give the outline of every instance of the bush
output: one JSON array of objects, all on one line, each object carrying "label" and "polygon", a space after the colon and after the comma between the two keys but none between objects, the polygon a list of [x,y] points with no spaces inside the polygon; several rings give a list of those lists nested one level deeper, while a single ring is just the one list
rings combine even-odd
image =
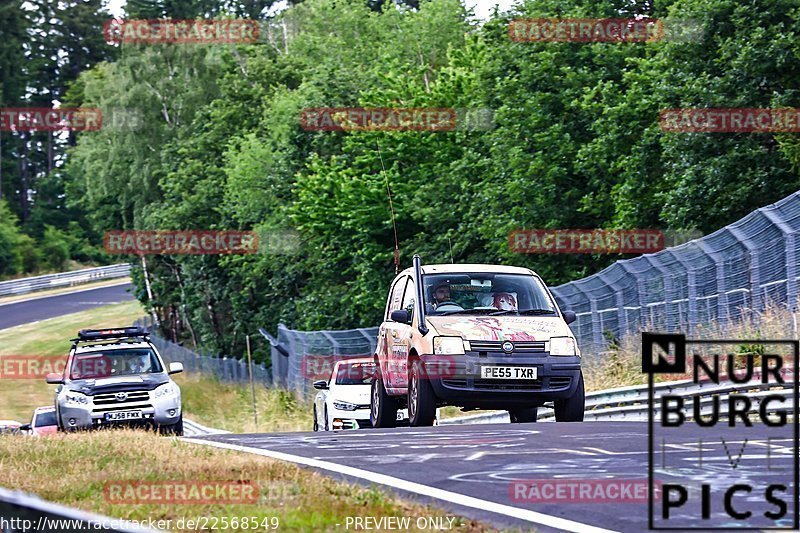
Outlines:
[{"label": "bush", "polygon": [[56,270],[61,270],[65,268],[67,262],[70,258],[70,236],[62,230],[48,225],[45,229],[44,235],[41,244],[41,251],[45,264],[50,268]]},{"label": "bush", "polygon": [[0,200],[0,275],[9,276],[23,272],[24,265],[23,257],[20,251],[20,245],[25,237],[20,231],[17,224],[18,220],[8,207],[5,201]]}]

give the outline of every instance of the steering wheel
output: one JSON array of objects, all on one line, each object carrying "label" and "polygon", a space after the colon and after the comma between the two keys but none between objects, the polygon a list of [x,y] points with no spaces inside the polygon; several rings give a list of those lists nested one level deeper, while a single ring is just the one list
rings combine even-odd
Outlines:
[{"label": "steering wheel", "polygon": [[[439,302],[436,307],[436,311],[459,311],[464,309],[460,305],[455,302],[451,301],[445,301],[443,302]],[[442,309],[445,307],[450,307],[453,309]]]}]

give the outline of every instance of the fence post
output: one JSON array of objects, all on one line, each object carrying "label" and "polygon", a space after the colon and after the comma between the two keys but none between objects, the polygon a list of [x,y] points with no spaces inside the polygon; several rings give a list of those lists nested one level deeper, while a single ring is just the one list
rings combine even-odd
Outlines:
[{"label": "fence post", "polygon": [[609,280],[609,277],[605,269],[598,274],[600,278],[610,290],[614,292],[615,298],[615,303],[617,307],[618,323],[618,331],[612,332],[616,338],[620,338],[628,332],[627,316],[624,306],[624,298],[623,291],[616,283]]},{"label": "fence post", "polygon": [[702,239],[697,239],[696,243],[704,253],[710,257],[715,264],[715,268],[717,291],[717,323],[720,324],[727,319],[727,310],[728,305],[727,296],[727,284],[724,271],[724,262],[718,251],[712,250],[708,244]]},{"label": "fence post", "polygon": [[796,247],[796,230],[789,225],[775,213],[773,209],[762,208],[757,211],[765,216],[771,223],[780,229],[783,234],[785,243],[785,252],[784,261],[787,280],[787,301],[788,309],[792,312],[793,316],[797,310],[798,303],[797,284]]},{"label": "fence post", "polygon": [[797,311],[797,266],[795,261],[796,239],[796,233],[789,233],[784,236],[786,243],[785,259],[787,282],[787,301],[789,310],[793,313]]},{"label": "fence post", "polygon": [[580,282],[576,282],[575,287],[586,299],[589,303],[591,315],[591,322],[593,350],[597,352],[601,351],[603,347],[602,322],[598,312],[597,304],[595,299],[590,297],[588,293],[580,287]]},{"label": "fence post", "polygon": [[755,245],[750,237],[745,234],[738,227],[730,226],[727,229],[739,242],[748,251],[748,255],[750,259],[749,271],[750,297],[750,307],[752,312],[757,312],[762,310],[761,300],[760,267],[759,247]]}]

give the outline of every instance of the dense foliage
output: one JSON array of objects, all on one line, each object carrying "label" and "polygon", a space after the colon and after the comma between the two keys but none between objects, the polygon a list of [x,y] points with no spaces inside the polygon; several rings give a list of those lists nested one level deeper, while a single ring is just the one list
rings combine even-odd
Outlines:
[{"label": "dense foliage", "polygon": [[[64,188],[65,208],[81,214],[91,239],[110,229],[254,229],[262,235],[261,254],[238,256],[148,256],[154,308],[173,333],[228,352],[240,353],[245,335],[283,323],[295,328],[332,329],[377,324],[393,272],[394,240],[387,194],[387,180],[393,195],[403,268],[417,252],[428,262],[496,262],[534,267],[553,285],[594,272],[620,257],[581,255],[519,255],[509,251],[507,235],[517,228],[651,228],[712,231],[798,189],[799,144],[793,134],[747,133],[666,133],[659,127],[659,111],[677,107],[800,107],[800,13],[794,1],[678,0],[632,2],[529,0],[510,13],[494,15],[489,21],[475,21],[456,0],[433,0],[402,4],[329,0],[304,0],[274,16],[268,2],[132,0],[130,14],[182,17],[234,14],[263,20],[260,43],[249,45],[120,45],[110,59],[85,70],[70,86],[69,101],[88,107],[120,108],[139,117],[138,126],[80,134],[57,181]],[[690,21],[701,29],[696,39],[641,43],[526,43],[509,40],[508,21],[518,17],[622,17],[640,16]],[[314,132],[301,129],[299,117],[305,107],[445,107],[494,110],[494,128],[450,132]],[[5,214],[0,221],[0,241],[27,244]],[[0,245],[0,265],[24,262],[23,253],[6,257]],[[145,301],[141,272],[136,275]]]}]

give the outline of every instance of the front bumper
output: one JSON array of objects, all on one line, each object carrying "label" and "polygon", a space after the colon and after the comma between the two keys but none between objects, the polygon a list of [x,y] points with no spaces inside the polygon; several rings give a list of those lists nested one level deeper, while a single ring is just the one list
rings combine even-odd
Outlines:
[{"label": "front bumper", "polygon": [[[89,396],[89,403],[83,406],[78,406],[61,402],[58,410],[60,421],[60,427],[66,431],[96,429],[104,427],[145,427],[152,428],[171,425],[177,423],[182,414],[180,394],[172,396],[164,396],[157,399],[151,397],[145,402],[119,403],[112,405],[95,405],[93,398]],[[108,420],[108,415],[115,412],[124,412],[127,411],[141,411],[141,418],[124,420]]]},{"label": "front bumper", "polygon": [[[526,408],[540,406],[545,402],[571,397],[577,389],[581,370],[581,358],[577,356],[550,356],[548,352],[525,353],[479,352],[471,351],[461,356],[423,355],[420,359],[436,396],[442,404],[488,409]],[[538,379],[486,379],[481,377],[481,366],[536,367]]]},{"label": "front bumper", "polygon": [[[352,411],[339,410],[335,408],[329,412],[329,418],[331,422],[331,429],[335,430],[346,429],[350,429],[371,428],[372,426],[369,408]],[[404,408],[398,411],[397,419],[398,424],[407,423],[407,412]]]},{"label": "front bumper", "polygon": [[331,425],[331,429],[335,430],[346,429],[357,429],[371,426],[370,417],[370,412],[369,408],[349,411],[333,408],[328,414]]}]

